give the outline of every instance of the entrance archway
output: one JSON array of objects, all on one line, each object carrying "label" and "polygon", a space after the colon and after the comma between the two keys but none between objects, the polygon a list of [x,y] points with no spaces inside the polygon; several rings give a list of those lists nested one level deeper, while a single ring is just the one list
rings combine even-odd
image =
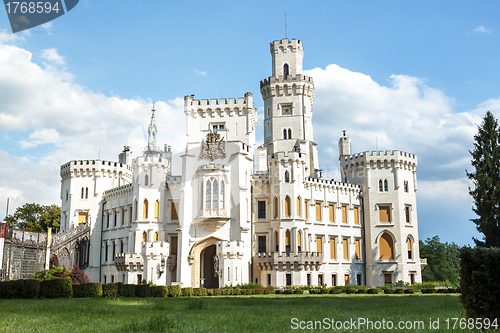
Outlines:
[{"label": "entrance archway", "polygon": [[[191,287],[197,288],[201,287],[202,277],[205,278],[211,273],[205,274],[204,269],[208,269],[209,265],[213,269],[213,257],[215,256],[217,243],[221,239],[213,237],[208,237],[194,244],[189,253],[189,257],[193,259],[190,261],[191,269]],[[205,257],[207,261],[211,257],[211,263],[203,264]],[[204,251],[209,248],[212,248],[212,250]],[[217,282],[218,284],[218,278],[214,277]],[[206,284],[205,282],[205,287],[209,288]],[[213,251],[212,254],[208,252]]]},{"label": "entrance archway", "polygon": [[214,258],[216,254],[216,245],[210,245],[201,251],[200,258],[200,274],[202,283],[202,287],[207,288],[218,288],[219,283],[218,278],[215,273],[214,264]]}]

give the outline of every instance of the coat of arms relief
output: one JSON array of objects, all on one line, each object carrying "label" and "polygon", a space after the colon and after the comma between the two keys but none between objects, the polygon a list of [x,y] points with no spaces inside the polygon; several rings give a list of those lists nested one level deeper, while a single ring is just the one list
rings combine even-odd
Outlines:
[{"label": "coat of arms relief", "polygon": [[208,133],[205,141],[203,141],[202,148],[200,154],[200,158],[214,160],[220,158],[226,158],[225,147],[226,143],[219,133],[215,132]]}]

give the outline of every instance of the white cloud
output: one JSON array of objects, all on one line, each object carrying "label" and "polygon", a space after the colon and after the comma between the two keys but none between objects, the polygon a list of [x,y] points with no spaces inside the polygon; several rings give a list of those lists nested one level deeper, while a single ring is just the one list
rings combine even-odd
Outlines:
[{"label": "white cloud", "polygon": [[3,29],[1,30],[0,31],[0,44],[9,43],[13,43],[25,41],[24,37],[18,34],[9,33],[7,30],[8,29]]},{"label": "white cloud", "polygon": [[48,49],[42,50],[42,55],[41,53],[42,58],[48,61],[57,65],[63,65],[65,64],[64,57],[60,56],[56,48],[52,48]]},{"label": "white cloud", "polygon": [[195,69],[192,70],[197,74],[202,76],[206,76],[208,74],[204,71],[200,71]]},{"label": "white cloud", "polygon": [[491,31],[483,26],[481,25],[479,26],[477,26],[473,31],[473,32],[480,33],[486,33],[491,34]]},{"label": "white cloud", "polygon": [[[0,140],[0,159],[2,163],[0,170],[0,184],[5,190],[0,198],[0,212],[5,210],[6,197],[17,197],[11,204],[11,211],[18,205],[27,202],[38,202],[44,204],[59,203],[59,166],[72,159],[97,159],[100,151],[101,159],[115,161],[123,146],[129,145],[137,156],[147,144],[147,128],[150,119],[151,102],[140,98],[128,99],[105,95],[91,91],[67,79],[68,73],[48,67],[41,67],[32,62],[32,54],[26,50],[12,45],[0,45],[0,125],[0,129],[4,134]],[[176,98],[172,100],[157,102],[155,106],[159,132],[157,140],[158,144],[166,143],[172,146],[173,152],[178,152],[185,148],[185,116],[183,112],[183,98]],[[64,59],[54,50],[49,49],[44,53],[45,59],[60,65],[64,65]],[[17,146],[26,150],[17,150]]]}]

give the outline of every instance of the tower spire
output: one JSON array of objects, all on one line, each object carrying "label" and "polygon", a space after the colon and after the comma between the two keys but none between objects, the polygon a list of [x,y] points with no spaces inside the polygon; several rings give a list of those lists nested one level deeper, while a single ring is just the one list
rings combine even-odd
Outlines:
[{"label": "tower spire", "polygon": [[148,130],[148,150],[155,150],[156,148],[156,135],[158,131],[155,116],[155,104],[153,101],[153,104],[151,120]]},{"label": "tower spire", "polygon": [[285,38],[288,39],[287,34],[287,20],[286,11],[285,13]]}]

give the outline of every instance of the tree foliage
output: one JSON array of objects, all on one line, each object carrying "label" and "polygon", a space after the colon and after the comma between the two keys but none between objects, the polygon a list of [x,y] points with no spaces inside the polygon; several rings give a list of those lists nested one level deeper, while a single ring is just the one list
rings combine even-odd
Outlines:
[{"label": "tree foliage", "polygon": [[61,208],[56,205],[45,206],[34,203],[27,203],[17,208],[14,214],[10,215],[5,219],[9,227],[13,226],[30,231],[47,231],[49,227],[52,227],[52,231],[55,232],[59,231],[60,226]]},{"label": "tree foliage", "polygon": [[424,282],[435,281],[443,281],[447,280],[454,284],[458,284],[459,280],[460,264],[459,254],[460,248],[456,243],[441,243],[439,236],[434,236],[433,239],[429,238],[424,241],[420,241],[420,257],[427,259],[427,266],[422,271],[422,279]]},{"label": "tree foliage", "polygon": [[471,164],[476,169],[472,173],[466,172],[468,178],[474,182],[474,189],[469,188],[469,192],[474,201],[473,211],[477,214],[478,218],[470,220],[475,223],[477,230],[483,234],[483,241],[473,238],[477,246],[496,247],[500,247],[500,140],[500,135],[498,123],[492,113],[488,111],[478,129],[478,133],[474,137],[474,149],[470,152],[472,156]]}]

